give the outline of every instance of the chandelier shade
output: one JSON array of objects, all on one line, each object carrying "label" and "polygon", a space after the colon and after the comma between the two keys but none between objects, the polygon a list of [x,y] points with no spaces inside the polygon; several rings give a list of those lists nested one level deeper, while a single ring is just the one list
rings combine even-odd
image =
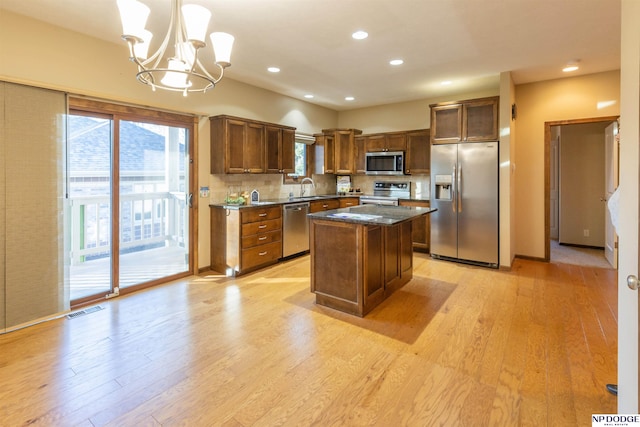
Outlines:
[{"label": "chandelier shade", "polygon": [[198,57],[200,50],[206,46],[206,35],[212,12],[203,7],[195,4],[182,5],[182,0],[171,0],[171,17],[167,32],[159,47],[153,54],[149,55],[149,47],[154,34],[144,28],[151,11],[149,7],[137,0],[117,0],[121,17],[123,32],[122,38],[129,46],[129,59],[136,64],[138,71],[136,76],[139,81],[150,86],[155,92],[156,88],[172,91],[180,91],[185,96],[190,92],[205,92],[213,88],[223,78],[225,69],[231,65],[230,58],[234,37],[228,33],[214,32],[209,37],[213,50],[217,72],[215,77],[206,70]]}]

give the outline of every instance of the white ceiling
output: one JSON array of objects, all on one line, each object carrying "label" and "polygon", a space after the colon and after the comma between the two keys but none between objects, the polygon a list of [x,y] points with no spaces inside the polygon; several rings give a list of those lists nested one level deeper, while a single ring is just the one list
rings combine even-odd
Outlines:
[{"label": "white ceiling", "polygon": [[[184,3],[197,3],[208,7],[214,14],[208,30],[230,32],[236,39],[232,56],[232,66],[226,70],[226,77],[300,99],[309,93],[316,95],[312,102],[338,111],[383,104],[444,96],[498,87],[500,72],[511,71],[516,84],[566,77],[560,70],[570,60],[580,60],[580,70],[571,75],[585,74],[620,69],[620,0],[184,0]],[[127,50],[120,38],[121,27],[116,0],[0,0],[0,9],[5,9],[99,38],[123,44],[123,61],[127,61]],[[170,0],[140,0],[152,9],[147,27],[156,33],[157,44],[168,21]],[[362,41],[352,40],[351,33],[359,29],[367,31],[370,37]],[[404,59],[404,65],[394,68],[387,63],[394,58]],[[278,66],[282,71],[278,74],[267,73],[268,66]],[[439,83],[448,79],[453,83],[445,87]],[[344,101],[345,96],[355,96],[355,101]],[[213,60],[211,55],[204,58],[205,63]]]}]

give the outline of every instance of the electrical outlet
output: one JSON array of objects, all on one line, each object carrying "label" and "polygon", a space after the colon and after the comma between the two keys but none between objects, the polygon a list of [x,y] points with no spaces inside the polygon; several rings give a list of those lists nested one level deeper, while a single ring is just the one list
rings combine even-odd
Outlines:
[{"label": "electrical outlet", "polygon": [[589,237],[590,235],[590,230],[588,229],[584,229],[583,232],[583,236],[585,237]]}]

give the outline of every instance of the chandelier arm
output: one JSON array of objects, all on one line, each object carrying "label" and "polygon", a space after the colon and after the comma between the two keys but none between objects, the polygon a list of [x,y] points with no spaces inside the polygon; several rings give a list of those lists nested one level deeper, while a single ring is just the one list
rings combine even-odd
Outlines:
[{"label": "chandelier arm", "polygon": [[213,64],[219,68],[220,75],[217,78],[212,76],[200,62],[201,61],[197,60],[197,64],[201,72],[207,77],[215,84],[216,84],[223,78],[224,72],[224,67],[217,63]]}]

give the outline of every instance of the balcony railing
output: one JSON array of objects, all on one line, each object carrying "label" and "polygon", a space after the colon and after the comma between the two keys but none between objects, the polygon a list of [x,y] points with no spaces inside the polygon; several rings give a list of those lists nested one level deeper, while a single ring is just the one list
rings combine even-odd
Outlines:
[{"label": "balcony railing", "polygon": [[[152,192],[148,193],[120,194],[119,243],[121,253],[132,252],[163,246],[185,246],[188,238],[185,234],[188,213],[185,194],[180,192]],[[70,259],[72,265],[77,265],[91,259],[95,259],[109,256],[112,247],[111,236],[111,212],[109,196],[83,196],[70,198],[70,222],[71,238]]]}]

